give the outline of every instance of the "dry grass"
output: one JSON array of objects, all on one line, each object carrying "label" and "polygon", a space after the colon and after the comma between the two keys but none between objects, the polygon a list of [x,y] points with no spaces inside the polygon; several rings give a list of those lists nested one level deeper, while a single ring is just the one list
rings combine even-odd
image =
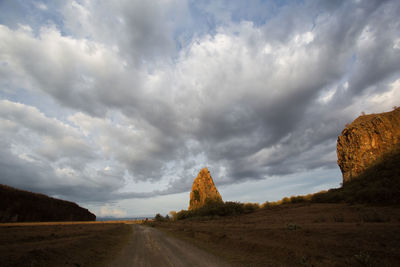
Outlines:
[{"label": "dry grass", "polygon": [[237,216],[208,220],[203,219],[156,223],[155,226],[176,236],[187,240],[215,254],[224,258],[235,265],[244,266],[398,266],[400,262],[400,207],[375,207],[360,205],[300,203],[302,204],[287,204],[261,209],[253,213]]},{"label": "dry grass", "polygon": [[0,266],[4,267],[9,266],[105,266],[110,259],[117,254],[130,235],[131,227],[126,223],[135,223],[132,221],[123,221],[117,222],[67,222],[57,223],[53,222],[49,223],[14,223],[0,224]]}]

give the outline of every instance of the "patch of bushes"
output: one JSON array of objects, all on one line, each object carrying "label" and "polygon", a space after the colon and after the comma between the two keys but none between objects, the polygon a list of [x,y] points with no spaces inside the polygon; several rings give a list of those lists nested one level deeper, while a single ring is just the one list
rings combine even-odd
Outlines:
[{"label": "patch of bushes", "polygon": [[295,203],[305,203],[310,202],[314,194],[307,194],[309,195],[301,196],[297,196],[285,197],[281,200],[273,202],[269,202],[269,201],[266,202],[260,207],[265,208],[269,208],[280,205],[284,204]]},{"label": "patch of bushes", "polygon": [[244,203],[236,202],[208,201],[205,205],[197,209],[193,210],[182,210],[176,213],[176,219],[181,220],[194,217],[204,217],[209,216],[207,217],[229,216],[247,213],[253,212],[258,209],[259,209],[259,205],[256,203]]},{"label": "patch of bushes", "polygon": [[154,216],[154,220],[158,222],[169,221],[170,219],[168,215],[165,216],[165,217],[158,213],[157,213],[155,217]]}]

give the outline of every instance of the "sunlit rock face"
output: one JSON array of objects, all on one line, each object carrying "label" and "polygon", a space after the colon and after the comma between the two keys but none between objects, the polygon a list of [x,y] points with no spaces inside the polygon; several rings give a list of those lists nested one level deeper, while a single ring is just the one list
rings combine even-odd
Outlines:
[{"label": "sunlit rock face", "polygon": [[221,195],[219,193],[215,185],[208,169],[207,168],[203,168],[195,179],[192,186],[192,190],[190,194],[190,199],[189,210],[197,209],[201,207],[208,201],[222,201]]},{"label": "sunlit rock face", "polygon": [[343,175],[343,183],[354,179],[369,167],[370,167],[384,155],[398,148],[400,144],[400,108],[397,108],[392,111],[378,114],[362,115],[355,120],[343,130],[337,141],[337,149],[338,163]]}]

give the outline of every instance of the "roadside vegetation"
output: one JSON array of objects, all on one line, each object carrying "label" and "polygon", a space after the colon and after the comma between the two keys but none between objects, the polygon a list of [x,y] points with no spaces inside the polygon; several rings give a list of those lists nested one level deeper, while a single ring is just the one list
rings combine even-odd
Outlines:
[{"label": "roadside vegetation", "polygon": [[173,221],[199,217],[206,217],[210,219],[219,217],[228,216],[238,215],[243,214],[250,213],[260,208],[259,203],[246,203],[234,202],[208,201],[205,205],[197,209],[193,210],[182,210],[178,212],[172,211],[168,217],[168,215],[164,217],[157,213],[154,220],[159,222],[173,220]]}]

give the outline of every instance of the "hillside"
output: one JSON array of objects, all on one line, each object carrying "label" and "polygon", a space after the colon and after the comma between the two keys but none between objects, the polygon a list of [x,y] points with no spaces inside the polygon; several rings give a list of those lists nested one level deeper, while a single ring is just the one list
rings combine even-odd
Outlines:
[{"label": "hillside", "polygon": [[0,185],[0,222],[29,222],[52,221],[92,221],[96,220],[96,216],[87,210],[79,206],[75,203],[63,200],[52,198],[44,195],[16,189],[5,185]]},{"label": "hillside", "polygon": [[332,203],[336,202],[359,203],[365,203],[383,205],[400,204],[400,147],[398,147],[386,154],[356,178],[343,184],[342,188],[332,189],[327,192],[314,194],[312,198],[312,202],[328,202]]}]

